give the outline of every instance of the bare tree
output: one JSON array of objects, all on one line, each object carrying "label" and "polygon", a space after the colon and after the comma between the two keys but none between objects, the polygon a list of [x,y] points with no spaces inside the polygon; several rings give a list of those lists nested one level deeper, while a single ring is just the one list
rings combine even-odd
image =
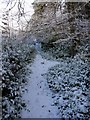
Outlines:
[{"label": "bare tree", "polygon": [[9,24],[9,16],[8,12],[4,12],[6,13],[3,13],[2,18],[2,38],[4,38],[5,39],[10,37],[10,33]]}]

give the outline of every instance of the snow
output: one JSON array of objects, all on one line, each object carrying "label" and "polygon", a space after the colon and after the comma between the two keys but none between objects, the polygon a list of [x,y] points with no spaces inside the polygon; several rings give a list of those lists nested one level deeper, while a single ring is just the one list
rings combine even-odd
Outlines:
[{"label": "snow", "polygon": [[32,65],[31,67],[31,65],[27,65],[28,68],[32,70],[32,75],[28,74],[28,79],[27,77],[28,82],[27,86],[25,87],[27,87],[27,91],[23,94],[23,99],[24,99],[27,106],[27,109],[23,109],[21,113],[21,117],[24,118],[58,118],[60,117],[56,114],[58,114],[58,110],[56,106],[52,106],[53,101],[52,97],[52,93],[48,87],[46,79],[43,76],[43,74],[47,72],[49,68],[57,64],[58,64],[58,62],[47,60],[42,58],[40,54],[37,54],[35,59]]},{"label": "snow", "polygon": [[[26,44],[21,43],[17,45],[13,44],[7,45],[4,51],[3,57],[2,61],[3,61],[4,68],[2,72],[3,72],[3,76],[2,78],[4,82],[3,83],[4,93],[5,97],[3,97],[3,103],[5,107],[3,107],[3,118],[8,118],[9,120],[10,116],[13,120],[13,117],[30,118],[78,118],[76,117],[83,118],[89,118],[90,103],[89,86],[90,81],[89,74],[89,67],[88,62],[81,60],[80,56],[78,55],[74,56],[74,58],[72,58],[66,57],[66,59],[60,58],[59,62],[53,60],[58,60],[56,59],[50,59],[50,54],[49,54],[41,49],[41,44],[38,42],[34,43],[34,45],[30,46],[29,42]],[[20,65],[23,69],[19,72]],[[18,71],[16,75],[16,73],[17,69]],[[15,76],[18,75],[17,77]],[[8,89],[7,87],[8,84]],[[12,100],[11,98],[12,95]]]}]

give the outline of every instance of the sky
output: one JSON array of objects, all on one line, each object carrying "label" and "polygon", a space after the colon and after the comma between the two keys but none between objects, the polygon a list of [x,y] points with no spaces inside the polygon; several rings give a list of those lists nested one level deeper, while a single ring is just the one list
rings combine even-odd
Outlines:
[{"label": "sky", "polygon": [[[31,17],[34,12],[32,4],[34,1],[35,0],[21,0],[21,2],[25,1],[24,8],[25,14],[26,12],[25,19],[23,16],[21,19],[21,23],[20,24],[24,26],[25,26],[26,22],[26,20],[29,21]],[[17,5],[11,10],[10,15],[12,14],[14,16],[10,17],[12,16],[9,16],[9,23],[11,27],[13,26],[16,30],[18,25],[17,23],[17,19],[18,19],[16,15],[18,10],[17,7]],[[2,24],[2,14],[6,9],[6,3],[9,1],[13,1],[12,7],[15,2],[13,2],[17,0],[0,0],[0,27]],[[9,6],[10,8],[10,5]]]}]

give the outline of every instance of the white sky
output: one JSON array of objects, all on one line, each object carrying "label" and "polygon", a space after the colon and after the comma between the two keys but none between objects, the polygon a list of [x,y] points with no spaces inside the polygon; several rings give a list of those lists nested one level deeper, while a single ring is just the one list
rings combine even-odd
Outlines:
[{"label": "white sky", "polygon": [[[31,3],[35,2],[33,1],[35,0],[21,0],[21,2],[25,1],[25,2],[24,6],[25,4],[24,9],[25,13],[26,13],[25,18],[24,18],[23,16],[21,20],[23,21],[19,24],[22,24],[23,26],[27,23],[26,22],[27,19],[28,22],[29,21],[31,16],[34,12],[33,7]],[[9,16],[10,26],[12,26],[13,25],[16,29],[17,25],[18,27],[17,20],[18,19],[17,16],[14,15],[16,14],[18,9],[17,10],[17,5],[12,9],[10,14],[11,14],[14,16],[10,18]],[[0,0],[0,25],[2,25],[2,14],[6,9],[6,2],[10,1],[8,0]],[[14,0],[9,0],[11,1],[16,1]],[[15,2],[13,2],[13,3],[14,3]],[[9,6],[10,8],[10,5]],[[12,4],[12,6],[13,6],[13,5]],[[8,8],[8,7],[7,6],[7,8]],[[13,21],[13,22],[12,23],[12,21]],[[26,18],[26,19],[26,20],[25,19]]]}]

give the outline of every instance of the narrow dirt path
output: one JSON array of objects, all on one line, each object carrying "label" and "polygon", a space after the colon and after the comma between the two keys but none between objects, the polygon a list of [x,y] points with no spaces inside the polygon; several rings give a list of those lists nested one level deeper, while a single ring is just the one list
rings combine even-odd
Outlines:
[{"label": "narrow dirt path", "polygon": [[57,64],[58,64],[58,62],[47,60],[42,58],[41,55],[37,54],[35,59],[31,67],[29,66],[31,65],[26,66],[32,70],[32,74],[31,74],[27,76],[26,76],[28,80],[28,83],[26,87],[27,89],[27,93],[26,91],[23,95],[23,99],[25,100],[27,107],[28,110],[23,109],[21,115],[22,118],[58,118],[60,117],[56,114],[58,114],[58,110],[57,107],[53,106],[52,92],[49,89],[47,83],[47,79],[46,81],[42,75],[43,74],[47,72],[49,68]]}]

